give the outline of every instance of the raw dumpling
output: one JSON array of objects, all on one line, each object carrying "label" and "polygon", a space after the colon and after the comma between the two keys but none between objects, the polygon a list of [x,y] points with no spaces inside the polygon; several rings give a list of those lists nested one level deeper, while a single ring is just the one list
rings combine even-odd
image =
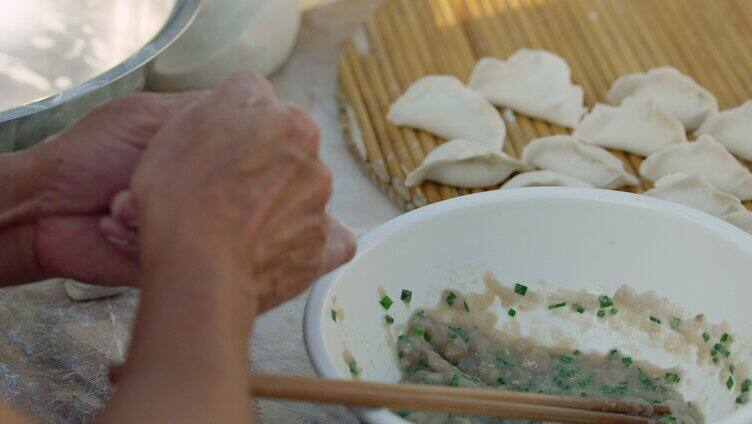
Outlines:
[{"label": "raw dumpling", "polygon": [[626,98],[618,107],[598,103],[591,112],[579,124],[572,135],[576,138],[603,147],[617,149],[645,156],[669,144],[682,142],[686,142],[686,133],[682,123],[653,99],[637,97]]},{"label": "raw dumpling", "polygon": [[72,281],[66,281],[64,285],[65,292],[70,299],[76,301],[84,301],[116,296],[126,291],[127,287],[115,287],[94,285],[86,284],[70,280]]},{"label": "raw dumpling", "polygon": [[668,146],[648,156],[643,162],[640,168],[640,174],[651,181],[655,181],[669,174],[682,173],[689,175],[699,175],[705,177],[711,185],[720,190],[733,195],[743,200],[752,200],[752,173],[738,161],[719,143],[709,135],[701,135],[696,142],[682,143]]},{"label": "raw dumpling", "polygon": [[580,141],[570,136],[562,135],[555,135],[536,139],[532,141],[523,149],[522,158],[523,162],[530,167],[554,171],[575,177],[591,184],[596,187],[612,189],[627,185],[638,185],[638,179],[626,171],[621,160],[603,148]]},{"label": "raw dumpling", "polygon": [[522,162],[507,155],[499,150],[490,148],[479,142],[457,139],[442,144],[430,152],[424,159],[421,165],[411,172],[406,178],[405,185],[411,187],[421,184],[425,179],[448,185],[465,188],[472,188],[493,186],[503,181],[514,172],[525,168]]},{"label": "raw dumpling", "polygon": [[655,188],[645,191],[645,195],[658,198],[688,206],[718,217],[734,212],[745,209],[740,200],[734,196],[716,189],[703,176],[678,173],[665,176],[655,182]]},{"label": "raw dumpling", "polygon": [[465,86],[455,77],[439,75],[434,75],[421,78],[412,84],[391,106],[386,119],[393,125],[415,127],[448,139],[460,139],[476,141],[499,150],[503,147],[506,131],[504,122],[496,108],[492,105],[479,93]]},{"label": "raw dumpling", "polygon": [[493,104],[508,107],[518,112],[563,126],[573,128],[577,125],[585,111],[583,103],[584,93],[582,86],[572,85],[570,68],[564,59],[550,52],[543,50],[520,49],[509,57],[506,61],[488,57],[480,59],[472,72],[468,85],[479,91]]},{"label": "raw dumpling", "polygon": [[748,210],[744,209],[744,210],[735,211],[723,216],[722,219],[731,224],[747,232],[748,233],[752,234],[752,213]]},{"label": "raw dumpling", "polygon": [[711,115],[718,111],[718,104],[713,94],[689,77],[681,73],[673,67],[662,67],[649,70],[647,73],[632,73],[621,76],[614,82],[607,95],[608,102],[614,105],[620,104],[625,98],[633,96],[653,99],[679,119],[688,131],[695,130]]},{"label": "raw dumpling", "polygon": [[592,188],[592,184],[574,177],[553,171],[545,170],[540,170],[536,171],[532,171],[519,174],[509,180],[500,187],[506,189],[528,187],[555,186],[585,187]]},{"label": "raw dumpling", "polygon": [[734,154],[743,159],[748,161],[752,161],[752,100],[749,100],[738,107],[726,110],[711,116],[704,122],[696,132],[696,135],[707,134],[712,136]]}]

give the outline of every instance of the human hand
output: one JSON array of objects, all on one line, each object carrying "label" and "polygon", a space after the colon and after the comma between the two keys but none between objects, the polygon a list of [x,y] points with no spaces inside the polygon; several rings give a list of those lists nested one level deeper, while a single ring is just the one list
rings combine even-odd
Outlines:
[{"label": "human hand", "polygon": [[111,236],[107,237],[99,229],[101,219],[108,214],[108,207],[114,195],[128,186],[133,171],[151,138],[176,112],[197,99],[206,96],[205,91],[176,94],[162,94],[142,93],[114,100],[97,108],[67,129],[22,153],[34,163],[36,186],[41,188],[42,193],[36,196],[34,250],[38,264],[47,276],[64,276],[91,283],[119,285],[132,285],[138,282],[137,259],[119,246],[125,245],[125,241]]},{"label": "human hand", "polygon": [[[206,97],[180,112],[161,129],[149,145],[132,178],[132,194],[120,195],[113,210],[130,210],[139,222],[140,252],[143,273],[161,266],[174,266],[175,262],[169,258],[179,245],[182,253],[191,247],[212,254],[192,257],[213,260],[207,256],[229,259],[247,277],[230,292],[244,294],[262,309],[267,309],[297,294],[313,279],[349,259],[354,252],[354,242],[348,232],[327,216],[324,209],[331,192],[331,176],[318,157],[318,131],[311,119],[299,109],[285,105],[276,99],[269,83],[254,73],[236,73]],[[125,212],[119,220],[130,220]],[[196,266],[194,262],[176,268]]]}]

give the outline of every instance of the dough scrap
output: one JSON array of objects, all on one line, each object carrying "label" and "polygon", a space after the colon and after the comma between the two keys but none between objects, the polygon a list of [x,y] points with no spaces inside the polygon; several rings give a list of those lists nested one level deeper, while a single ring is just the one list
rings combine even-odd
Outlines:
[{"label": "dough scrap", "polygon": [[527,187],[539,187],[546,186],[551,187],[560,186],[593,188],[593,185],[587,182],[571,176],[557,172],[548,170],[538,170],[521,173],[515,176],[510,179],[499,188],[503,189],[507,189]]},{"label": "dough scrap", "polygon": [[728,214],[742,210],[746,210],[738,198],[730,194],[721,191],[712,186],[705,178],[699,175],[689,175],[681,173],[676,173],[665,176],[656,181],[653,189],[646,191],[645,195],[685,205],[717,217],[721,217]]},{"label": "dough scrap", "polygon": [[479,60],[470,77],[468,85],[482,93],[488,101],[498,106],[506,106],[520,113],[565,127],[574,128],[585,113],[583,87],[572,84],[570,68],[564,59],[553,53],[543,50],[521,49],[508,57],[506,61],[495,58],[486,57]]},{"label": "dough scrap", "polygon": [[620,106],[612,106],[604,104],[597,104],[594,108],[579,124],[572,135],[576,138],[603,147],[617,149],[637,154],[642,156],[646,156],[667,145],[687,141],[685,129],[680,121],[653,99],[640,97],[631,97],[624,99]]},{"label": "dough scrap", "polygon": [[580,179],[589,183],[596,187],[612,189],[628,185],[636,185],[640,182],[636,177],[625,170],[621,160],[605,149],[578,140],[573,137],[565,135],[555,135],[532,140],[523,150],[522,159],[529,167],[554,171]]},{"label": "dough scrap", "polygon": [[752,161],[752,100],[748,100],[740,106],[722,111],[709,117],[699,128],[695,134],[698,135],[707,134],[712,136],[734,154],[744,160]]},{"label": "dough scrap", "polygon": [[667,175],[678,173],[703,176],[714,187],[722,191],[733,195],[744,201],[752,199],[752,173],[742,164],[722,145],[709,135],[701,135],[696,141],[692,142],[669,145],[652,154],[645,159],[640,167],[640,174],[648,180],[656,181]]},{"label": "dough scrap", "polygon": [[418,128],[449,140],[457,139],[470,140],[482,143],[489,147],[499,150],[503,149],[506,133],[505,124],[498,110],[479,93],[465,86],[456,77],[441,75],[424,76],[413,83],[391,106],[387,116],[388,122],[394,125]]},{"label": "dough scrap", "polygon": [[509,156],[502,152],[475,141],[456,139],[442,144],[430,152],[424,159],[421,165],[408,174],[404,184],[408,187],[418,186],[426,179],[448,185],[465,188],[473,188],[493,186],[503,181],[514,172],[525,169],[524,163]]},{"label": "dough scrap", "polygon": [[86,284],[75,281],[66,281],[64,284],[64,288],[66,293],[69,298],[75,301],[84,301],[104,298],[116,296],[126,291],[128,287],[114,287],[94,285]]},{"label": "dough scrap", "polygon": [[713,94],[688,76],[681,73],[675,68],[669,66],[651,69],[646,73],[631,73],[620,76],[613,84],[609,90],[607,96],[608,102],[613,105],[619,105],[625,98],[632,97],[652,98],[682,122],[687,131],[692,131],[696,129],[711,115],[718,111],[718,103]]}]

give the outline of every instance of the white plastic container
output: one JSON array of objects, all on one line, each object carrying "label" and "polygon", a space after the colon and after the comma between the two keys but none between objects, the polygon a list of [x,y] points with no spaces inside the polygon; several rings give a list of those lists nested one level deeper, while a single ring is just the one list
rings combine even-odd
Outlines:
[{"label": "white plastic container", "polygon": [[[399,326],[418,308],[435,306],[443,289],[484,292],[482,276],[488,270],[505,283],[524,281],[533,291],[561,287],[597,293],[612,293],[625,282],[640,292],[651,290],[684,308],[688,316],[704,312],[708,323],[728,322],[735,337],[733,359],[739,363],[751,362],[752,318],[752,237],[729,224],[704,213],[676,204],[624,192],[573,188],[528,188],[486,192],[452,199],[409,212],[373,230],[359,240],[357,258],[317,282],[306,306],[304,329],[308,353],[317,372],[327,378],[349,379],[350,374],[342,353],[347,348],[362,369],[363,380],[398,381],[400,373],[391,341],[400,330]],[[681,366],[685,375],[676,389],[702,409],[708,423],[745,424],[752,422],[752,405],[737,408],[733,400],[737,394],[723,387],[724,376],[718,369],[689,357],[634,343],[629,334],[605,334],[574,322],[591,318],[546,319],[517,314],[522,335],[538,333],[572,335],[582,349],[605,352],[613,346],[637,360],[646,359],[661,366]],[[371,424],[406,423],[386,409],[356,409],[357,414]],[[385,290],[395,302],[389,311],[396,321],[394,326],[384,325],[384,311],[379,304],[379,289]],[[499,318],[496,327],[501,327],[510,319],[495,301],[491,308]],[[414,291],[409,306],[399,301],[399,293],[404,287]],[[332,308],[340,309],[342,318],[334,322],[329,314]],[[539,337],[540,343],[556,343],[553,338]]]},{"label": "white plastic container", "polygon": [[178,40],[156,59],[148,83],[150,89],[161,91],[172,91],[212,87],[234,71],[240,69],[252,69],[264,75],[272,74],[288,57],[295,43],[300,25],[300,12],[297,0],[205,0],[195,21]]}]

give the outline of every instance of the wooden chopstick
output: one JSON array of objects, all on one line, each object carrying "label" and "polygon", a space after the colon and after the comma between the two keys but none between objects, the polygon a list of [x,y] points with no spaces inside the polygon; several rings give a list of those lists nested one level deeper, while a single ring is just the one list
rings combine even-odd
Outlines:
[{"label": "wooden chopstick", "polygon": [[396,410],[450,412],[475,415],[577,424],[642,424],[655,423],[650,417],[654,414],[670,413],[670,409],[662,404],[646,409],[643,404],[587,398],[534,394],[518,392],[410,384],[399,384],[327,379],[293,376],[250,374],[249,389],[252,395],[259,397],[309,401],[314,402],[343,404],[353,406],[386,407]]}]

